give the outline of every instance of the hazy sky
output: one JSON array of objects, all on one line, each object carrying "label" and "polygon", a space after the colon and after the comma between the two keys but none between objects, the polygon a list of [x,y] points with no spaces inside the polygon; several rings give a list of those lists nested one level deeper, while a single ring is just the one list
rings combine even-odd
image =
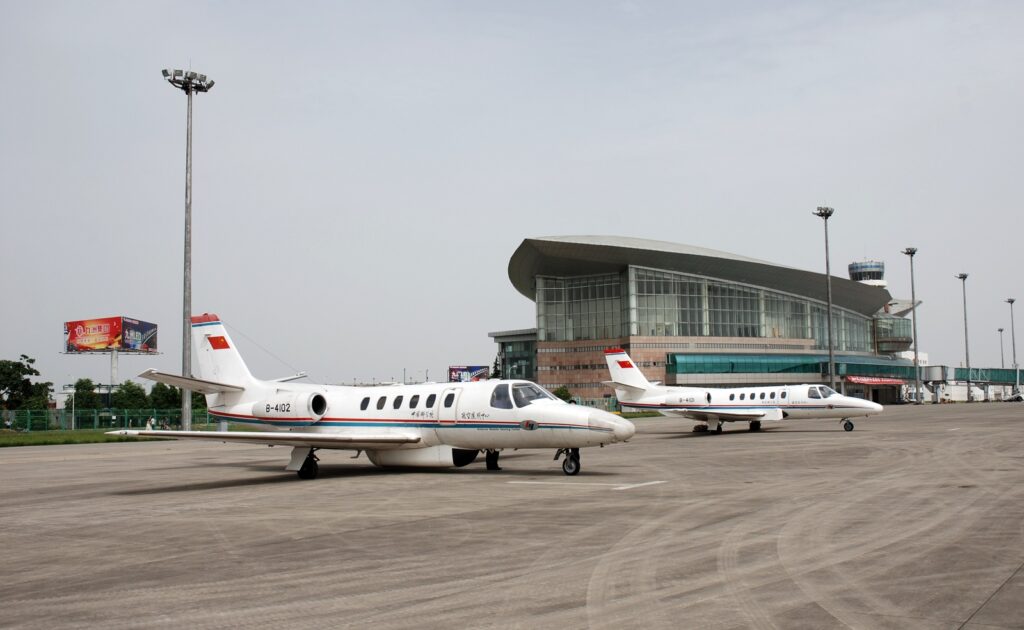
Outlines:
[{"label": "hazy sky", "polygon": [[921,345],[934,363],[959,365],[964,355],[961,285],[953,274],[966,271],[972,366],[999,366],[999,326],[1006,327],[1006,361],[1010,363],[1009,296],[1024,298],[1019,272],[1021,158],[1024,145],[1024,4],[1017,2],[289,2],[0,2],[0,58],[6,85],[0,105],[0,268],[3,277],[0,358],[33,355],[44,378],[60,386],[82,376],[108,381],[108,358],[62,355],[62,321],[120,314],[160,324],[160,357],[122,357],[119,381],[150,367],[180,372],[186,98],[159,75],[164,67],[190,67],[217,80],[212,92],[196,97],[194,116],[193,309],[221,314],[257,377],[279,377],[300,369],[322,382],[416,378],[442,379],[448,364],[491,364],[497,349],[487,332],[535,326],[533,303],[515,291],[507,277],[507,261],[524,238],[550,235],[615,234],[697,245],[811,270],[824,270],[822,222],[810,213],[820,204],[837,209],[830,223],[833,272],[845,277],[847,262],[866,259],[885,260],[892,295],[909,297],[909,265],[901,249],[915,245]]}]

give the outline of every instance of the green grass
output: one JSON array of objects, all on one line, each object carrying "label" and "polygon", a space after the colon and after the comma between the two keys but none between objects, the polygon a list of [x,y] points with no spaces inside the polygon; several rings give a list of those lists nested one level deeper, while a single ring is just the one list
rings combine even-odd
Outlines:
[{"label": "green grass", "polygon": [[132,442],[159,438],[140,438],[109,435],[104,434],[108,429],[100,430],[48,431],[17,432],[8,430],[0,431],[0,447],[76,444],[112,442]]},{"label": "green grass", "polygon": [[651,417],[658,417],[662,415],[658,412],[654,411],[646,411],[642,412],[629,412],[619,414],[624,418],[631,419]]}]

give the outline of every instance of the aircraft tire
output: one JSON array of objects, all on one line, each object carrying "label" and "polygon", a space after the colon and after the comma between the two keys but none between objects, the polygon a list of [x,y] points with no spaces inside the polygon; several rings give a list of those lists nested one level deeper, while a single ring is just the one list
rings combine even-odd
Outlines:
[{"label": "aircraft tire", "polygon": [[297,473],[300,479],[308,480],[315,479],[318,475],[318,464],[313,458],[307,458]]},{"label": "aircraft tire", "polygon": [[720,422],[716,427],[715,429],[715,433],[720,434],[723,432],[723,426]]},{"label": "aircraft tire", "polygon": [[567,454],[563,460],[562,467],[565,474],[569,476],[573,476],[579,473],[581,466],[578,454]]},{"label": "aircraft tire", "polygon": [[501,469],[498,463],[499,457],[499,451],[493,450],[489,450],[485,452],[486,469],[496,471],[502,470]]},{"label": "aircraft tire", "polygon": [[756,432],[761,430],[761,422],[759,421],[751,421],[750,423],[749,430],[752,432]]},{"label": "aircraft tire", "polygon": [[844,430],[848,432],[853,430],[854,428],[854,424],[849,420],[845,420],[843,426]]}]

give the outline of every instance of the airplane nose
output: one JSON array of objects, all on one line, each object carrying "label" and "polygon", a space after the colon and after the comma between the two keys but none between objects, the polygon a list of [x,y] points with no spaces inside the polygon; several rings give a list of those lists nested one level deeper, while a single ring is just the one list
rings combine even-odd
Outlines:
[{"label": "airplane nose", "polygon": [[884,407],[880,404],[872,402],[870,402],[870,410],[874,413],[881,413],[884,409]]},{"label": "airplane nose", "polygon": [[611,430],[616,442],[622,442],[631,438],[635,433],[635,426],[630,421],[601,410],[593,410],[589,416],[589,424],[592,428],[606,431]]}]

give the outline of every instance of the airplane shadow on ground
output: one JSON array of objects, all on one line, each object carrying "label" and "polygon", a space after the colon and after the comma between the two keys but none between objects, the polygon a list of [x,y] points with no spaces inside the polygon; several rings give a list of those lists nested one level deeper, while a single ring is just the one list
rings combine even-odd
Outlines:
[{"label": "airplane shadow on ground", "polygon": [[710,439],[715,438],[722,439],[730,436],[734,437],[744,435],[772,433],[783,433],[787,434],[832,432],[847,433],[841,429],[820,429],[816,430],[804,429],[788,429],[777,427],[776,428],[766,429],[762,428],[760,431],[754,432],[743,430],[738,430],[732,431],[726,430],[721,433],[709,432],[702,432],[698,433],[690,432],[669,432],[665,431],[653,432],[648,435],[654,435],[658,439],[693,439],[706,438]]},{"label": "airplane shadow on ground", "polygon": [[[557,480],[569,478],[561,472],[561,464],[552,460],[549,466],[515,470],[506,466],[507,461],[531,455],[528,453],[502,454],[499,464],[503,469],[499,471],[486,470],[482,457],[465,467],[437,468],[397,467],[379,468],[365,460],[350,465],[320,460],[318,480],[307,481],[298,479],[296,473],[283,470],[287,462],[283,461],[278,465],[259,463],[234,463],[221,461],[204,463],[203,467],[220,467],[266,474],[239,479],[222,479],[203,482],[188,483],[113,491],[112,495],[129,496],[139,496],[183,492],[215,490],[238,487],[266,485],[282,483],[316,483],[321,480],[349,478],[362,478],[417,474],[421,475],[463,477],[490,477],[499,480],[505,478],[535,478],[542,475]],[[619,474],[586,468],[586,457],[583,453],[584,468],[576,478],[614,478]]]}]

